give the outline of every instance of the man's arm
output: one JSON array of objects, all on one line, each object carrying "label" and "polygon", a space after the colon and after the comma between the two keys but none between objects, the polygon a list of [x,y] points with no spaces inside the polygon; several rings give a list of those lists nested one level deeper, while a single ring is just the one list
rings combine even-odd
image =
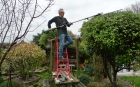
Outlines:
[{"label": "man's arm", "polygon": [[73,23],[68,22],[66,18],[65,17],[66,24],[69,28],[72,24]]},{"label": "man's arm", "polygon": [[56,21],[56,17],[52,18],[52,19],[48,21],[48,28],[51,29],[51,24]]}]

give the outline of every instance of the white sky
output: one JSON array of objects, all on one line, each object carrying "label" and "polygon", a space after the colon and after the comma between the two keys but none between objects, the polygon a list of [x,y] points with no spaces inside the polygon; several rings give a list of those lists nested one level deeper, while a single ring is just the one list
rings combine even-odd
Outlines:
[{"label": "white sky", "polygon": [[[40,23],[47,19],[47,20],[43,25],[38,28],[33,32],[29,32],[26,37],[25,41],[32,41],[33,37],[33,35],[37,35],[37,33],[41,33],[43,29],[44,30],[47,30],[48,28],[47,24],[49,20],[55,16],[59,15],[58,14],[58,10],[61,8],[63,8],[65,12],[65,17],[69,22],[73,22],[90,16],[95,15],[95,14],[103,12],[104,13],[111,12],[116,10],[123,9],[130,6],[131,4],[135,4],[138,1],[140,1],[140,0],[59,0],[55,0],[54,5],[50,8],[48,12],[46,12],[43,16],[45,17],[43,18],[36,19],[36,22]],[[71,30],[74,34],[78,34],[81,32],[78,32],[80,28],[81,28],[84,21],[82,21],[80,22],[75,23],[70,27],[68,27],[68,30]],[[45,0],[38,0],[40,5],[42,6],[46,5],[47,1]],[[55,27],[55,24],[52,24],[52,28]]]}]

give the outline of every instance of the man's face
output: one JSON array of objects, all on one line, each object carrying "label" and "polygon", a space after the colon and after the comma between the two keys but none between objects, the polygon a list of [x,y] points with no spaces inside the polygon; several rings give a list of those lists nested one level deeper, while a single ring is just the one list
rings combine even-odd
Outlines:
[{"label": "man's face", "polygon": [[60,17],[63,17],[64,15],[64,10],[61,10],[59,13]]}]

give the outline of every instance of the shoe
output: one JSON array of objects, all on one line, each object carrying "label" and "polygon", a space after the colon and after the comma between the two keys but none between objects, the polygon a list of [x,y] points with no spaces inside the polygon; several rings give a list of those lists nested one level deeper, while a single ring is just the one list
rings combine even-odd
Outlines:
[{"label": "shoe", "polygon": [[64,60],[67,59],[62,56],[58,58],[61,60]]}]

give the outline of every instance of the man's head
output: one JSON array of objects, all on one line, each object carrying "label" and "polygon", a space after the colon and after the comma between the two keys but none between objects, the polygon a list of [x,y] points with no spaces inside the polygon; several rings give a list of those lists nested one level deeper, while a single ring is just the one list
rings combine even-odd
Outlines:
[{"label": "man's head", "polygon": [[64,15],[64,11],[61,7],[58,11],[60,17],[63,17]]}]

